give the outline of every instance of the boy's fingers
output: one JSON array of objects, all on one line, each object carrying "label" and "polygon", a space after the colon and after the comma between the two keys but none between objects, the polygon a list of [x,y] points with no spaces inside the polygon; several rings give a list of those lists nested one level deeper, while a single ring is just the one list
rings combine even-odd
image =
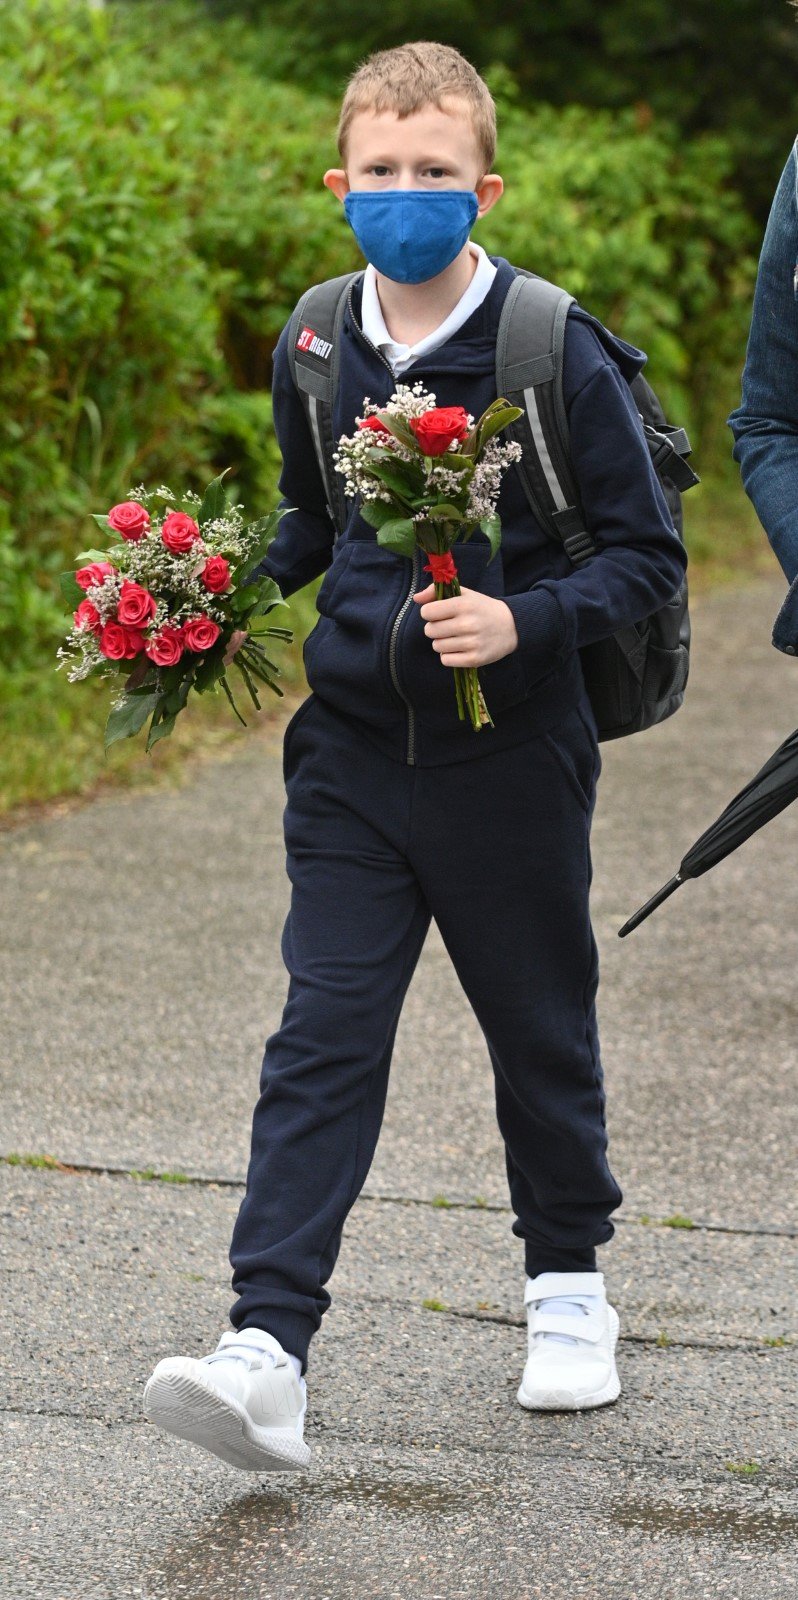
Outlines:
[{"label": "boy's fingers", "polygon": [[429,604],[430,608],[426,613],[422,611],[426,620],[441,621],[458,615],[464,599],[474,591],[462,587],[459,595],[437,600],[435,596],[434,584],[430,584],[426,590],[416,592],[412,597],[422,605]]}]

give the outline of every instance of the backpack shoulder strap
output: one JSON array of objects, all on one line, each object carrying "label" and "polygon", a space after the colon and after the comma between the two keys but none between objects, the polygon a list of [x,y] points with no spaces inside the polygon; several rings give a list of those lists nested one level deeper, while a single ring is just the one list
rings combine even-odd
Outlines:
[{"label": "backpack shoulder strap", "polygon": [[566,317],[575,297],[556,284],[523,269],[519,269],[503,303],[497,335],[496,360],[496,390],[524,413],[505,432],[522,444],[523,459],[517,464],[525,492],[536,518],[562,543],[574,565],[594,554],[594,542],[585,527],[569,456],[569,429],[563,394],[563,353]]},{"label": "backpack shoulder strap", "polygon": [[336,539],[342,532],[347,520],[347,504],[343,489],[343,480],[334,468],[333,407],[338,385],[340,364],[340,329],[350,284],[360,271],[353,271],[313,285],[303,293],[292,314],[288,338],[288,356],[291,375],[305,410],[327,498],[327,510],[334,525]]}]

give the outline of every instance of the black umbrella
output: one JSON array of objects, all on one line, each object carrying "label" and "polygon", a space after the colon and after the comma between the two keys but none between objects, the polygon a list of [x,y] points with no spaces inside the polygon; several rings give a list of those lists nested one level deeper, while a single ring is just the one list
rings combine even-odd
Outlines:
[{"label": "black umbrella", "polygon": [[784,741],[750,782],[736,795],[714,823],[702,834],[683,859],[678,872],[622,926],[618,936],[623,938],[647,917],[687,879],[699,877],[727,856],[798,797],[798,729]]}]

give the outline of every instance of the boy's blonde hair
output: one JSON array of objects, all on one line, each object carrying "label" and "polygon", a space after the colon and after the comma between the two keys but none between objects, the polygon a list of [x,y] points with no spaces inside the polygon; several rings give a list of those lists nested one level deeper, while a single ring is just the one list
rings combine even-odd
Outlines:
[{"label": "boy's blonde hair", "polygon": [[348,81],[340,112],[336,137],[342,164],[346,166],[349,131],[353,117],[360,111],[393,111],[402,119],[431,103],[443,110],[442,96],[457,95],[466,101],[482,166],[480,179],[491,170],[496,150],[496,107],[487,86],[472,65],[456,48],[438,42],[422,40],[374,52],[361,63]]}]

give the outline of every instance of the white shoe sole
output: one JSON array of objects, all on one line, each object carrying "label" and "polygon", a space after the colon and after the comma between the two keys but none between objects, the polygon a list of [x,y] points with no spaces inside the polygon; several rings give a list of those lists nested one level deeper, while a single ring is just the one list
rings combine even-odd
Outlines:
[{"label": "white shoe sole", "polygon": [[266,1428],[255,1425],[243,1405],[214,1387],[211,1381],[185,1368],[182,1358],[169,1358],[158,1365],[146,1385],[143,1396],[143,1411],[149,1420],[172,1433],[213,1453],[230,1465],[243,1470],[265,1472],[298,1470],[309,1466],[310,1449],[291,1428]]},{"label": "white shoe sole", "polygon": [[612,1368],[609,1380],[604,1387],[591,1393],[576,1395],[564,1389],[536,1390],[532,1395],[524,1389],[523,1380],[517,1392],[517,1399],[521,1406],[530,1410],[579,1410],[597,1407],[615,1401],[620,1393],[620,1383],[615,1364],[615,1350],[619,1334],[619,1317],[613,1306],[608,1306]]}]

